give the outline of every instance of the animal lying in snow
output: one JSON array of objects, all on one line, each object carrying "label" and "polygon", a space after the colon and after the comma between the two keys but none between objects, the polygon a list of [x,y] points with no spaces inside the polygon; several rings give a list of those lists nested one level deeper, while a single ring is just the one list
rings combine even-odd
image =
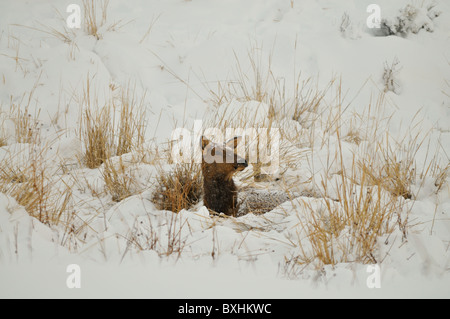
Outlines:
[{"label": "animal lying in snow", "polygon": [[206,138],[202,136],[202,171],[203,175],[204,205],[209,209],[218,213],[222,213],[231,216],[240,216],[251,212],[256,213],[262,213],[267,212],[286,201],[290,199],[288,195],[281,191],[273,191],[257,189],[247,189],[239,192],[233,180],[234,174],[243,170],[248,167],[248,162],[244,158],[237,155],[236,150],[240,137],[235,137],[225,143],[221,144],[212,142]]}]

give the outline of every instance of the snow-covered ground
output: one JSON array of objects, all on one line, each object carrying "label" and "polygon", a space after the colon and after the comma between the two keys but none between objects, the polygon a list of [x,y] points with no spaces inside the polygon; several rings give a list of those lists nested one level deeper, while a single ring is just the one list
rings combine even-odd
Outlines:
[{"label": "snow-covered ground", "polygon": [[[30,215],[7,188],[0,195],[0,297],[284,298],[335,297],[450,297],[450,173],[448,169],[450,150],[450,2],[439,0],[428,10],[429,1],[377,1],[385,28],[369,29],[365,21],[374,13],[366,10],[373,0],[315,1],[287,0],[110,0],[105,22],[95,36],[87,35],[82,1],[16,1],[0,0],[0,159],[4,172],[29,166],[39,160],[54,195],[52,203],[62,204],[69,188],[71,195],[58,223],[42,223]],[[271,125],[282,130],[282,152],[277,180],[263,186],[313,192],[316,196],[295,198],[265,214],[228,218],[213,216],[201,204],[177,214],[157,209],[151,201],[159,168],[154,149],[163,150],[176,127],[191,130],[196,120],[218,124],[218,117],[241,127],[266,127],[272,109],[278,114]],[[410,196],[397,196],[400,206],[388,226],[390,231],[379,237],[369,260],[359,260],[344,229],[329,242],[328,251],[334,251],[334,265],[322,263],[317,256],[305,262],[314,250],[309,225],[314,214],[322,214],[332,198],[337,200],[344,168],[351,172],[361,154],[377,154],[376,141],[396,154],[399,166],[409,160],[413,164],[408,167]],[[132,195],[117,203],[105,188],[104,165],[94,170],[83,166],[82,155],[86,146],[79,129],[83,106],[99,107],[128,89],[146,112],[145,150],[134,151],[113,159],[124,163],[137,186]],[[282,103],[295,96],[295,85],[323,89],[334,79],[316,109],[309,109],[298,118],[292,110],[284,110]],[[244,82],[251,88],[257,68],[264,90],[278,101],[249,99],[238,85]],[[17,130],[18,108],[31,119],[34,140],[19,140]],[[65,11],[72,2],[81,6],[81,28],[69,29],[66,19],[73,13]],[[81,288],[70,288],[76,275],[81,279]],[[382,203],[390,194],[384,189],[378,193]],[[339,134],[332,130],[339,118]],[[348,180],[358,190],[358,180]],[[332,202],[341,210],[343,202]],[[166,163],[162,166],[168,170],[174,166]]]}]

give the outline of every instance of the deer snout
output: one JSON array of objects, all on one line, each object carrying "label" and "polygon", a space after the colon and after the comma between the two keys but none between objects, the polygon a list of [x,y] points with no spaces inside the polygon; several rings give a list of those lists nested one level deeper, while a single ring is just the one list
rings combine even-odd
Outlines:
[{"label": "deer snout", "polygon": [[241,161],[238,161],[240,162],[235,163],[234,167],[235,169],[240,171],[246,169],[244,168],[248,167],[248,162],[245,160]]}]

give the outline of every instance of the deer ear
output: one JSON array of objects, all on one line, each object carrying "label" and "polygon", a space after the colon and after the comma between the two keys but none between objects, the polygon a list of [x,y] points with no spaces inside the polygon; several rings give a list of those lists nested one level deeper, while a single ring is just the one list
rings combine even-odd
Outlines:
[{"label": "deer ear", "polygon": [[242,140],[242,136],[237,136],[229,140],[225,143],[226,147],[229,147],[235,149],[240,141]]},{"label": "deer ear", "polygon": [[201,138],[201,145],[203,151],[205,148],[210,142],[208,139],[203,136]]}]

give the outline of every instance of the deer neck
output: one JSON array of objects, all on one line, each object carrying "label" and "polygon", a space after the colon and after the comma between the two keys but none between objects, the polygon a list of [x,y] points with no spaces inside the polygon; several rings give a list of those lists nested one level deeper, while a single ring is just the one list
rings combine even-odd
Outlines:
[{"label": "deer neck", "polygon": [[237,189],[234,183],[232,178],[228,179],[224,179],[222,175],[213,177],[204,178],[204,202],[206,207],[217,212],[222,213],[229,215],[235,215],[236,210],[237,196]]}]

